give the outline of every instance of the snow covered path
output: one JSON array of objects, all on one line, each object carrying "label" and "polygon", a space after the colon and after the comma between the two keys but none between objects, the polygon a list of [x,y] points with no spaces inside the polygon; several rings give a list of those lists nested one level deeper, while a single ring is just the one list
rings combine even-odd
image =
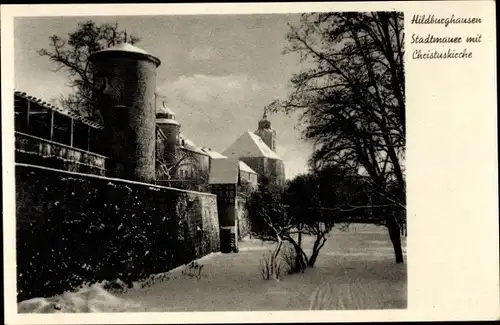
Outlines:
[{"label": "snow covered path", "polygon": [[[391,243],[385,229],[371,226],[358,226],[346,232],[335,231],[331,235],[322,251],[315,267],[307,269],[304,273],[285,276],[281,281],[263,280],[259,272],[259,261],[265,250],[272,249],[272,245],[256,240],[250,240],[240,243],[240,252],[236,254],[215,254],[199,261],[203,268],[201,279],[192,278],[182,274],[181,270],[172,271],[168,280],[163,280],[143,289],[134,289],[119,296],[142,304],[150,311],[244,311],[321,309],[325,310],[346,309],[385,309],[406,308],[406,265],[395,265]],[[305,246],[312,246],[312,239],[308,238]]]},{"label": "snow covered path", "polygon": [[[303,273],[284,276],[281,281],[263,280],[260,274],[259,262],[264,252],[273,248],[273,244],[263,243],[258,240],[247,240],[240,243],[240,252],[228,254],[213,254],[199,260],[198,264],[203,266],[200,278],[186,275],[186,267],[181,267],[164,275],[160,275],[160,279],[152,280],[144,287],[139,284],[123,293],[109,293],[100,286],[95,285],[56,297],[46,299],[36,298],[18,304],[19,312],[57,313],[72,312],[128,312],[231,311],[305,310],[384,309],[395,309],[406,308],[407,302],[406,265],[397,265],[394,261],[392,246],[385,228],[361,225],[355,225],[345,232],[335,230],[330,236],[318,259],[314,268],[309,268]],[[312,238],[305,238],[305,247],[312,247]]]}]

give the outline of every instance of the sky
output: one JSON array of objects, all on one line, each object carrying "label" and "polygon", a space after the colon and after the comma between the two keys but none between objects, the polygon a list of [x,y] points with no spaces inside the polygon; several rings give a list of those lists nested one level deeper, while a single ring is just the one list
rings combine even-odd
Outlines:
[{"label": "sky", "polygon": [[[14,31],[15,71],[15,88],[48,101],[70,91],[65,85],[68,77],[62,72],[52,72],[55,67],[48,59],[37,54],[37,49],[48,48],[50,35],[65,37],[76,28],[78,22],[92,20],[99,24],[118,22],[120,28],[142,39],[136,45],[157,57],[162,61],[157,71],[157,89],[164,98],[166,105],[177,114],[177,119],[181,124],[181,132],[196,144],[221,152],[231,145],[244,131],[256,131],[258,121],[262,116],[264,107],[275,99],[283,99],[290,90],[289,81],[292,75],[300,71],[300,60],[297,54],[281,54],[286,44],[287,23],[297,23],[299,15],[254,15],[149,16],[77,17],[34,17],[16,18]],[[300,139],[301,134],[296,115],[273,114],[269,119],[277,133],[276,152],[284,160],[286,177],[290,179],[296,175],[307,171],[307,162],[312,146]]]}]

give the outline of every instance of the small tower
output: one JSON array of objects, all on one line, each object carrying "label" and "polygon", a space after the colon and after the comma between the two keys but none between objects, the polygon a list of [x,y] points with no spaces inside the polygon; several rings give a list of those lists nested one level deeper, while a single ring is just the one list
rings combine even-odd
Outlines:
[{"label": "small tower", "polygon": [[258,128],[254,133],[260,137],[269,148],[275,152],[276,152],[276,132],[275,130],[271,128],[271,123],[267,118],[267,113],[265,109],[264,110],[264,111],[262,119],[260,120],[258,124]]},{"label": "small tower", "polygon": [[163,102],[156,110],[156,123],[162,132],[165,137],[164,144],[164,153],[163,157],[167,166],[172,166],[176,163],[177,159],[177,150],[179,142],[180,129],[180,125],[178,121],[176,121],[175,113],[171,110]]},{"label": "small tower", "polygon": [[95,81],[99,90],[97,94],[97,108],[102,113],[105,134],[103,146],[108,157],[106,169],[108,176],[145,182],[152,182],[155,178],[155,142],[156,135],[154,94],[156,87],[156,69],[161,63],[159,59],[141,49],[126,43],[122,43],[116,46],[93,53],[89,58],[93,68]]}]

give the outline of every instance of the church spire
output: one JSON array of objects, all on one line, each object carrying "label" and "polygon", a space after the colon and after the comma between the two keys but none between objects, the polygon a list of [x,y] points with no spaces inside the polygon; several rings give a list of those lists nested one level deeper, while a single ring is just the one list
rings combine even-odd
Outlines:
[{"label": "church spire", "polygon": [[275,152],[276,152],[276,131],[271,128],[271,123],[267,118],[267,111],[264,107],[264,110],[262,118],[258,123],[258,128],[254,133],[260,137],[269,148]]},{"label": "church spire", "polygon": [[262,119],[259,121],[258,126],[258,130],[271,129],[271,123],[267,118],[267,111],[265,107],[264,109]]}]

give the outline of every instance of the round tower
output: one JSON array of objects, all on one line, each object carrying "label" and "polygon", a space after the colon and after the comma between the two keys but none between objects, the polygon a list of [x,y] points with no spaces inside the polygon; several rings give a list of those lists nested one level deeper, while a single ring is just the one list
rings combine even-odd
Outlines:
[{"label": "round tower", "polygon": [[267,115],[265,110],[262,118],[259,122],[258,124],[258,128],[254,133],[260,137],[269,148],[275,152],[276,152],[276,132],[275,130],[271,128],[271,122],[267,119]]},{"label": "round tower", "polygon": [[161,63],[159,59],[144,51],[130,44],[123,43],[116,46],[93,53],[89,58],[94,70],[94,79],[99,90],[97,94],[97,108],[101,112],[104,122],[105,142],[104,147],[108,156],[107,167],[108,176],[146,182],[155,181],[155,113],[154,94],[156,87],[156,69]]},{"label": "round tower", "polygon": [[162,103],[156,111],[156,123],[159,127],[165,137],[164,142],[165,149],[163,157],[167,166],[173,166],[177,161],[177,150],[179,141],[180,129],[180,124],[176,120],[175,116],[176,114]]}]

